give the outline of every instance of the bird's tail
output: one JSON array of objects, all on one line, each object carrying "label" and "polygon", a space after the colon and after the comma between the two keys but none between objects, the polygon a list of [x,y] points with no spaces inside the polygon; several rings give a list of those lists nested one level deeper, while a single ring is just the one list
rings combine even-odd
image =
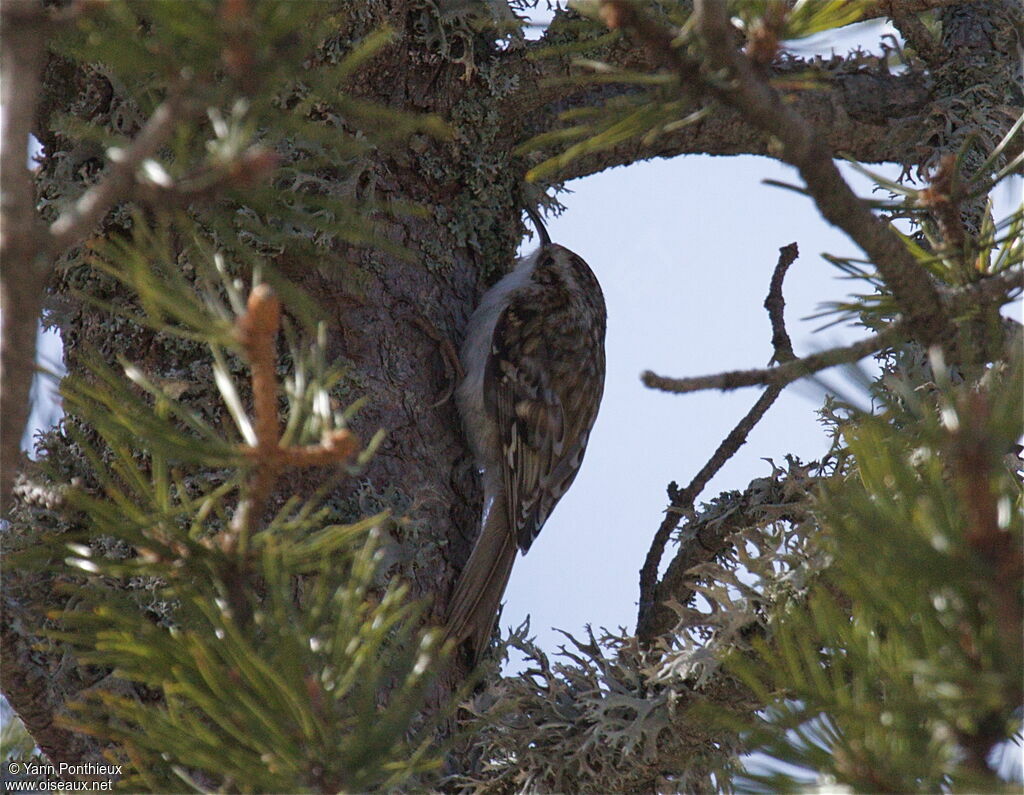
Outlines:
[{"label": "bird's tail", "polygon": [[498,500],[490,505],[484,516],[482,530],[456,585],[448,610],[446,622],[446,635],[459,643],[469,640],[474,664],[478,663],[489,644],[500,601],[508,582],[517,549],[514,536],[509,532],[505,515]]}]

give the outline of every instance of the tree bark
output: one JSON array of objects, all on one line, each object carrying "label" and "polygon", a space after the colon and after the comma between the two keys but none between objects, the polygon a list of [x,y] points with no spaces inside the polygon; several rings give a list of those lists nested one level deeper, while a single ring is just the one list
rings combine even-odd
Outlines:
[{"label": "tree bark", "polygon": [[0,45],[2,49],[2,93],[6,103],[0,139],[3,143],[1,168],[3,174],[2,205],[3,229],[0,238],[0,255],[5,266],[0,281],[0,305],[3,309],[0,333],[0,381],[3,385],[3,408],[0,412],[0,516],[6,512],[21,456],[20,443],[30,410],[29,395],[35,369],[33,357],[41,299],[48,268],[40,256],[38,241],[44,231],[34,212],[32,179],[26,165],[29,137],[34,117],[34,106],[45,56],[44,42],[48,29],[47,20],[33,2],[11,0],[3,5]]}]

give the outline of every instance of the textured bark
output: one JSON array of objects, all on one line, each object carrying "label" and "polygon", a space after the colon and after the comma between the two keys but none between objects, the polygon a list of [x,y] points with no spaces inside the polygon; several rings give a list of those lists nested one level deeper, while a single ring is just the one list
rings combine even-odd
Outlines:
[{"label": "textured bark", "polygon": [[[62,710],[65,697],[78,691],[85,685],[80,678],[82,673],[56,649],[36,646],[39,640],[35,635],[39,625],[38,605],[52,598],[46,592],[50,584],[38,579],[15,577],[5,576],[6,583],[0,606],[0,641],[3,651],[0,661],[0,674],[5,694],[42,752],[54,762],[73,764],[85,761],[98,762],[102,760],[98,743],[86,736],[68,731],[55,724],[55,718]],[[12,579],[18,582],[16,588],[10,583]]]},{"label": "textured bark", "polygon": [[[899,75],[866,70],[834,75],[826,88],[796,93],[791,97],[793,110],[819,128],[832,151],[868,163],[897,162],[918,163],[923,156],[919,125],[922,118],[932,107],[929,82],[924,74],[912,71]],[[583,156],[571,162],[559,176],[564,179],[583,177],[616,166],[654,158],[668,158],[684,154],[736,155],[746,154],[770,155],[769,140],[760,130],[744,121],[737,111],[718,106],[708,118],[650,141],[630,140],[603,152]],[[534,133],[557,126],[556,115],[565,111],[591,106],[619,93],[612,90],[582,92],[578,90],[553,97],[546,95],[547,103],[537,109],[529,95],[522,98],[528,103],[523,112],[537,114],[529,132]],[[538,79],[543,80],[558,77],[566,65],[545,63],[545,71]]]},{"label": "textured bark", "polygon": [[3,148],[0,170],[3,174],[2,203],[3,230],[0,245],[4,273],[0,277],[0,305],[3,309],[0,333],[0,381],[3,387],[3,408],[0,412],[0,514],[5,513],[20,460],[20,441],[29,413],[29,394],[35,368],[34,357],[37,319],[40,313],[42,294],[48,268],[38,255],[38,243],[43,231],[34,211],[33,185],[26,164],[28,142],[33,120],[40,75],[45,58],[45,38],[49,24],[31,0],[11,1],[3,4],[0,72],[4,99],[3,128],[0,132]]}]

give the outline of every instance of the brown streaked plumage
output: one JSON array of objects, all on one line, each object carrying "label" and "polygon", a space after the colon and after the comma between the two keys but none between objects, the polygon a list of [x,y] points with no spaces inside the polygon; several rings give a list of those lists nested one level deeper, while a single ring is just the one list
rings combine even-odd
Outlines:
[{"label": "brown streaked plumage", "polygon": [[485,502],[480,534],[455,588],[447,617],[448,636],[469,643],[477,661],[488,645],[499,603],[509,579],[517,548],[526,553],[555,506],[576,477],[600,403],[605,373],[604,339],[607,315],[600,285],[587,264],[573,252],[551,242],[536,216],[543,244],[486,293],[471,319],[461,354],[466,376],[457,393],[458,406],[483,481]]}]

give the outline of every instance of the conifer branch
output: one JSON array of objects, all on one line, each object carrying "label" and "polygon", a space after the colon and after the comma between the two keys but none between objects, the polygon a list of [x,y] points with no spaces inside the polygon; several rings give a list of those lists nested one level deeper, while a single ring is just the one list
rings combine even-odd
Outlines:
[{"label": "conifer branch", "polygon": [[688,91],[696,90],[735,109],[750,124],[773,136],[780,143],[778,157],[798,169],[824,218],[850,236],[870,257],[906,315],[909,332],[925,344],[940,343],[953,338],[954,330],[944,315],[939,293],[898,236],[857,197],[838,171],[826,142],[808,122],[786,105],[746,55],[736,47],[724,2],[697,0],[694,6],[695,24],[706,46],[710,76],[702,71],[700,63],[676,46],[673,34],[639,7],[624,0],[606,0],[601,5],[601,14],[609,28],[629,30],[647,49],[653,61],[676,72]]},{"label": "conifer branch", "polygon": [[255,465],[244,495],[239,503],[229,532],[221,540],[222,549],[244,553],[255,522],[268,502],[278,478],[287,469],[320,466],[342,463],[352,457],[359,448],[359,439],[345,428],[326,431],[320,444],[281,447],[281,427],[278,412],[278,378],[276,368],[275,340],[280,326],[281,311],[280,302],[269,286],[262,284],[254,287],[249,297],[245,314],[239,317],[234,330],[250,365],[256,445],[245,445],[241,453]]},{"label": "conifer branch", "polygon": [[40,315],[42,293],[56,257],[85,239],[115,204],[133,196],[155,203],[183,205],[195,200],[209,198],[225,188],[245,186],[261,179],[276,166],[276,155],[254,145],[216,172],[196,174],[190,179],[163,186],[137,181],[136,170],[165,144],[191,107],[185,97],[175,91],[158,106],[131,144],[115,155],[101,178],[45,230],[36,215],[32,179],[24,164],[37,98],[47,35],[54,25],[69,22],[82,13],[82,6],[73,6],[59,13],[48,13],[34,0],[12,0],[4,3],[4,96],[9,99],[3,127],[3,239],[0,250],[5,267],[0,278],[2,316],[0,371],[4,385],[4,403],[0,418],[0,501],[6,511],[20,455],[20,441],[29,412],[28,397],[34,372],[36,326]]},{"label": "conifer branch", "polygon": [[280,437],[280,424],[278,416],[275,341],[280,322],[280,302],[267,285],[257,285],[250,294],[245,314],[236,321],[236,335],[245,353],[250,367],[253,399],[254,429],[257,444],[247,449],[255,461],[255,468],[249,480],[246,493],[239,503],[230,533],[223,538],[224,549],[245,553],[254,522],[261,512],[281,471],[282,461],[278,454]]},{"label": "conifer branch", "polygon": [[51,225],[47,246],[49,251],[60,252],[77,244],[86,237],[116,203],[126,198],[135,179],[136,170],[147,159],[153,156],[169,139],[179,121],[186,104],[180,95],[172,94],[156,109],[130,146],[111,157],[111,163],[99,182],[94,185]]}]

